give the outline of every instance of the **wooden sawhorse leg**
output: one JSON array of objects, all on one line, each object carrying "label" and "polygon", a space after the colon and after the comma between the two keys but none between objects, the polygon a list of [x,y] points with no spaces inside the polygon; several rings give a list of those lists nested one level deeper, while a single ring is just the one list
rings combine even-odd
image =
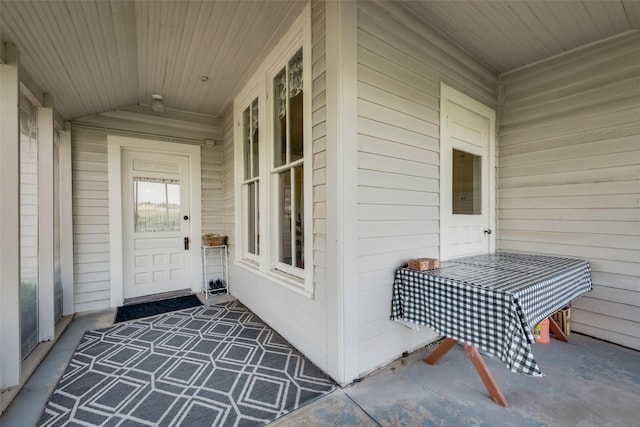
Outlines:
[{"label": "wooden sawhorse leg", "polygon": [[[476,347],[465,343],[461,343],[489,393],[492,400],[503,407],[508,407],[508,403],[487,367]],[[427,364],[434,365],[452,349],[456,345],[457,340],[450,338],[446,338],[425,360]]]},{"label": "wooden sawhorse leg", "polygon": [[564,342],[568,342],[568,338],[567,337],[563,332],[559,325],[555,321],[552,317],[548,317],[549,323],[549,330],[555,335],[557,339]]}]

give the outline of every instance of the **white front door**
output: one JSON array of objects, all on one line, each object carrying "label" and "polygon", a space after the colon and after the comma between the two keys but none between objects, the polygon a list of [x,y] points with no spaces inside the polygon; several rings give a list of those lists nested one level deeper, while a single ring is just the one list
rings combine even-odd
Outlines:
[{"label": "white front door", "polygon": [[131,149],[122,149],[122,195],[123,295],[125,299],[184,289],[191,287],[191,252],[197,252],[197,248],[190,248],[190,183],[189,156],[177,154],[162,154]]},{"label": "white front door", "polygon": [[495,177],[494,173],[495,133],[495,111],[442,83],[441,88],[441,122],[440,169],[441,259],[445,260],[458,257],[492,252],[495,247],[495,212]]}]

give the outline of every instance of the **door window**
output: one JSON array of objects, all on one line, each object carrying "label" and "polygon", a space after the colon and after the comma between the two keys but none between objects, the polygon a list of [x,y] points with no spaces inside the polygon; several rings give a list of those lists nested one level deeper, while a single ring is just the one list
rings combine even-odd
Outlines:
[{"label": "door window", "polygon": [[181,229],[180,214],[180,181],[173,179],[134,177],[133,181],[134,189],[134,216],[135,232],[179,232]]},{"label": "door window", "polygon": [[481,215],[482,211],[481,207],[482,197],[481,185],[482,181],[482,174],[481,167],[482,157],[461,150],[453,149],[452,162],[452,214],[475,215]]}]

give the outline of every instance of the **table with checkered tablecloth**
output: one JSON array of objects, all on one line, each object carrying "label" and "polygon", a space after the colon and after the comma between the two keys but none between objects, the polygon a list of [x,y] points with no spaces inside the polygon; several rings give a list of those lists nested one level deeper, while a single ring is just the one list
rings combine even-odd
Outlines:
[{"label": "table with checkered tablecloth", "polygon": [[531,345],[534,341],[533,330],[538,323],[592,289],[589,262],[582,260],[538,255],[507,253],[497,253],[469,257],[443,262],[439,269],[428,271],[417,271],[406,268],[397,269],[393,290],[392,309],[392,319],[428,326],[440,334],[464,343],[474,345],[484,352],[496,356],[514,372],[541,377],[542,372],[533,358]]}]

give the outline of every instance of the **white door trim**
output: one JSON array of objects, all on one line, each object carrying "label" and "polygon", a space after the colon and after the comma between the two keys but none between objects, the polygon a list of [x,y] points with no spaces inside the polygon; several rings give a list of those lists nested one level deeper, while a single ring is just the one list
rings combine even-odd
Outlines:
[{"label": "white door trim", "polygon": [[110,233],[110,281],[111,307],[121,306],[124,300],[122,214],[122,162],[121,158],[122,150],[126,148],[138,151],[146,151],[158,153],[179,154],[189,157],[190,165],[190,178],[191,184],[190,205],[191,218],[190,222],[191,248],[191,268],[190,287],[193,292],[199,292],[201,288],[201,272],[202,266],[199,248],[201,232],[201,146],[108,135],[108,166]]},{"label": "white door trim", "polygon": [[450,178],[444,177],[444,171],[449,169],[442,167],[442,160],[443,156],[442,147],[442,141],[447,141],[448,135],[448,129],[446,125],[446,119],[448,112],[448,99],[457,104],[486,118],[489,120],[489,139],[488,178],[489,182],[488,195],[488,216],[489,228],[493,231],[489,236],[489,253],[495,252],[496,246],[496,185],[495,168],[496,164],[495,151],[495,140],[496,114],[495,110],[487,106],[441,82],[440,87],[440,189],[440,208],[439,212],[440,218],[440,258],[445,261],[448,257],[445,254],[443,258],[444,235],[446,212],[451,209],[450,201],[444,201],[442,195],[447,193],[447,188],[450,184]]}]

